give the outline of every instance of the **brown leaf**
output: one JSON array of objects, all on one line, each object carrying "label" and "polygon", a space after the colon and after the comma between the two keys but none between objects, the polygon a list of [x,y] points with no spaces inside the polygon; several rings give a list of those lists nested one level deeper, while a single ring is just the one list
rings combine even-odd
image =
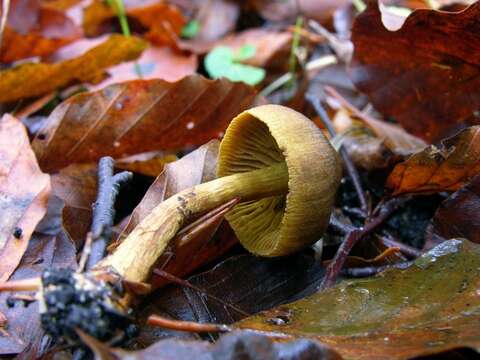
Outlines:
[{"label": "brown leaf", "polygon": [[[127,17],[131,19],[140,24],[143,29],[147,29],[143,36],[155,45],[163,45],[174,44],[176,38],[180,33],[185,23],[185,19],[181,13],[176,7],[160,1],[153,1],[137,4],[125,3]],[[90,37],[94,37],[103,34],[110,23],[118,24],[118,19],[116,13],[106,2],[96,0],[84,9],[83,27],[86,35]]]},{"label": "brown leaf", "polygon": [[93,162],[106,155],[118,158],[143,152],[186,148],[201,144],[215,137],[220,137],[231,119],[252,103],[255,89],[242,83],[233,83],[225,79],[212,81],[196,75],[187,77],[175,83],[170,83],[160,80],[140,80],[112,85],[100,91],[76,95],[58,106],[50,116],[43,131],[34,139],[33,146],[42,168],[48,171],[54,171],[76,162]]},{"label": "brown leaf", "polygon": [[83,244],[87,234],[90,230],[92,215],[92,205],[96,199],[97,189],[97,166],[94,164],[75,164],[61,170],[59,173],[52,175],[52,194],[63,201],[62,218],[62,224],[65,231],[78,248]]},{"label": "brown leaf", "polygon": [[19,121],[6,113],[0,121],[0,141],[2,145],[0,149],[0,208],[2,212],[0,219],[0,282],[6,281],[17,267],[27,247],[31,236],[36,226],[46,213],[48,198],[50,194],[50,176],[41,172],[30,145],[26,130]]},{"label": "brown leaf", "polygon": [[446,191],[456,191],[466,184],[475,176],[480,173],[480,126],[474,126],[462,131],[458,134],[441,142],[438,146],[432,145],[412,156],[408,160],[396,165],[392,172],[387,179],[387,187],[392,191],[394,196],[410,193],[432,193]]},{"label": "brown leaf", "polygon": [[157,152],[152,152],[139,154],[124,158],[116,160],[115,167],[117,168],[152,177],[156,177],[161,174],[166,164],[176,161],[178,159],[176,155],[172,153],[159,151]]},{"label": "brown leaf", "polygon": [[207,1],[201,0],[196,0],[195,3],[197,8],[195,18],[199,23],[199,31],[195,38],[196,40],[207,41],[218,40],[235,29],[236,23],[240,14],[240,7],[237,2],[228,0],[211,0]]},{"label": "brown leaf", "polygon": [[480,123],[480,118],[477,111],[480,105],[479,59],[472,56],[480,46],[480,40],[477,29],[477,20],[480,15],[480,3],[478,2],[463,12],[457,13],[440,12],[432,10],[417,10],[409,16],[400,31],[390,32],[383,26],[378,5],[372,2],[366,10],[357,17],[352,32],[352,37],[355,47],[354,57],[351,69],[352,78],[357,87],[368,95],[374,106],[384,115],[396,119],[411,133],[428,141],[437,141],[467,126]]},{"label": "brown leaf", "polygon": [[390,269],[375,277],[364,279],[345,280],[327,291],[319,292],[302,300],[267,311],[238,323],[237,328],[265,331],[271,336],[315,339],[331,347],[347,359],[385,359],[400,360],[435,354],[467,346],[478,351],[480,344],[478,287],[480,283],[480,246],[465,240],[455,240],[445,242],[423,255],[405,270]]},{"label": "brown leaf", "polygon": [[37,56],[45,56],[54,52],[59,48],[71,42],[80,37],[81,33],[80,29],[66,16],[62,13],[53,9],[41,6],[38,0],[12,0],[10,3],[10,10],[0,49],[0,62],[8,63],[25,58]]},{"label": "brown leaf", "polygon": [[0,71],[0,102],[6,102],[45,94],[75,82],[90,82],[97,83],[104,78],[106,68],[119,63],[137,58],[147,45],[141,40],[137,38],[118,35],[112,35],[107,41],[77,58],[53,64],[43,63],[32,63],[20,65],[11,69]]},{"label": "brown leaf", "polygon": [[476,176],[471,182],[453,194],[439,206],[427,230],[427,242],[424,248],[429,249],[439,243],[451,238],[465,238],[476,243],[480,243],[480,176]]}]

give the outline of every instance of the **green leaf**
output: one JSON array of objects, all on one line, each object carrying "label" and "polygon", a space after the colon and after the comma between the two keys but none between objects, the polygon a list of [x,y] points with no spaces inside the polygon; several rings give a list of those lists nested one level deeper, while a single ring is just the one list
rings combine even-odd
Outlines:
[{"label": "green leaf", "polygon": [[181,35],[181,37],[187,39],[191,39],[195,37],[196,37],[200,30],[200,24],[198,20],[193,20],[189,22],[182,28]]},{"label": "green leaf", "polygon": [[373,359],[406,359],[439,353],[461,347],[468,347],[478,351],[480,347],[480,289],[480,245],[464,240],[454,239],[442,243],[425,254],[404,270],[396,269],[387,270],[375,277],[342,281],[333,288],[315,294],[302,300],[267,311],[244,320],[234,327],[264,331],[273,336],[277,335],[314,339],[329,345],[346,359],[368,360]]},{"label": "green leaf", "polygon": [[245,60],[252,57],[255,53],[255,47],[251,45],[244,45],[236,55],[230,47],[219,46],[210,51],[205,58],[204,64],[207,72],[213,79],[224,77],[232,81],[241,81],[251,85],[258,85],[265,77],[265,70],[263,69],[235,62],[239,59]]},{"label": "green leaf", "polygon": [[234,61],[236,62],[240,62],[245,61],[251,58],[255,55],[256,51],[256,49],[254,45],[249,44],[245,44],[235,53],[234,57]]}]

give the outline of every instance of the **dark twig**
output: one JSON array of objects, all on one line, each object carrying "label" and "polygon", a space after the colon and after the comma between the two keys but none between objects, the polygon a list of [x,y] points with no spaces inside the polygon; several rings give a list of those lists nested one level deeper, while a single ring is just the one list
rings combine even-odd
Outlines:
[{"label": "dark twig", "polygon": [[[369,208],[365,193],[362,187],[359,175],[355,167],[346,150],[341,146],[339,152],[343,160],[346,170],[348,174],[351,179],[358,197],[361,209],[366,217],[369,213]],[[335,137],[336,133],[332,122],[320,101],[316,96],[308,92],[305,97],[308,100],[315,110],[332,138]]]},{"label": "dark twig", "polygon": [[96,201],[93,206],[93,218],[91,230],[92,236],[92,243],[90,256],[89,256],[86,269],[90,269],[99,261],[104,257],[107,246],[111,238],[115,211],[114,206],[116,198],[119,192],[120,187],[126,183],[132,178],[133,174],[126,171],[113,175],[114,165],[114,160],[110,157],[104,157],[100,159],[98,167],[98,192]]},{"label": "dark twig", "polygon": [[181,286],[189,288],[211,299],[216,301],[221,304],[232,309],[242,315],[247,317],[251,315],[232,304],[228,303],[221,299],[190,283],[190,282],[177,277],[163,270],[157,268],[153,271],[155,275],[162,277],[168,280]]},{"label": "dark twig", "polygon": [[385,232],[384,233],[383,235],[379,237],[385,246],[390,247],[396,247],[400,249],[401,253],[405,255],[409,258],[415,259],[416,258],[422,255],[422,251],[418,249],[398,241],[394,238],[389,233]]},{"label": "dark twig", "polygon": [[320,286],[321,291],[333,285],[341,271],[347,257],[354,245],[363,237],[370,234],[386,221],[390,215],[408,200],[408,198],[396,198],[380,204],[373,212],[374,216],[363,228],[357,228],[349,232],[337,251],[335,256],[327,268],[325,276]]}]

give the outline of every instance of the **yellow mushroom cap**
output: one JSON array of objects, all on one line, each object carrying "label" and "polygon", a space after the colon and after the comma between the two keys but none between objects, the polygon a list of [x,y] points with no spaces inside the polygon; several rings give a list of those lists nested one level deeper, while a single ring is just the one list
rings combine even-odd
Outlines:
[{"label": "yellow mushroom cap", "polygon": [[317,126],[301,113],[280,105],[265,105],[246,110],[233,119],[220,146],[217,174],[221,177],[254,170],[285,162],[288,169],[288,194],[270,197],[238,204],[226,217],[243,246],[249,251],[255,254],[268,257],[288,255],[314,243],[320,239],[328,225],[336,192],[341,178],[341,164],[339,156]]}]

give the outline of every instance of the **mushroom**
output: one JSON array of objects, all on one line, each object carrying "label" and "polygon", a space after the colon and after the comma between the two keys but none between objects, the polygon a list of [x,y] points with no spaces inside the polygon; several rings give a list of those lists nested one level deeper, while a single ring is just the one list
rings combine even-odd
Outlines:
[{"label": "mushroom", "polygon": [[191,217],[203,213],[236,197],[240,197],[242,202],[229,212],[226,217],[242,245],[253,254],[270,257],[290,254],[312,244],[320,239],[328,224],[336,191],[339,185],[341,176],[341,164],[337,153],[314,123],[303,115],[289,108],[278,105],[264,105],[247,110],[233,119],[227,130],[220,147],[217,174],[217,179],[185,190],[159,204],[129,235],[112,254],[99,263],[99,267],[112,267],[130,281],[146,281],[156,261],[175,234]]},{"label": "mushroom", "polygon": [[[328,225],[336,191],[340,183],[341,171],[339,156],[322,133],[308,118],[289,108],[277,105],[266,105],[249,109],[233,119],[220,146],[217,179],[185,190],[160,203],[128,236],[114,251],[88,272],[82,273],[60,270],[49,270],[44,273],[41,281],[30,281],[20,284],[0,284],[0,289],[26,288],[38,290],[43,327],[54,336],[76,337],[77,328],[103,340],[110,338],[120,330],[124,331],[130,320],[120,314],[126,314],[131,297],[119,283],[130,287],[147,281],[156,262],[171,240],[183,226],[193,218],[236,198],[242,199],[226,216],[242,245],[254,254],[271,257],[286,255],[299,250],[319,240]],[[61,302],[68,298],[68,303]]]}]

